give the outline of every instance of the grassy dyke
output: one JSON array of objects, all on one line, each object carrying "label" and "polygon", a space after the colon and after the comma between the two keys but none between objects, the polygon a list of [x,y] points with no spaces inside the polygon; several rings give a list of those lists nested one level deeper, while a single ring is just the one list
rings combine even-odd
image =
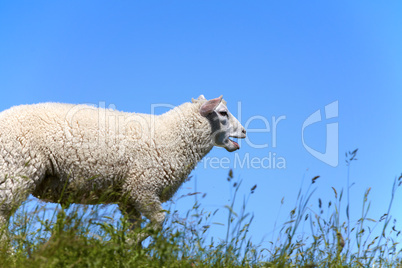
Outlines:
[{"label": "grassy dyke", "polygon": [[[238,191],[242,184],[234,178],[231,170],[227,179],[232,191],[231,204],[224,207],[228,213],[225,239],[218,241],[205,239],[208,228],[213,228],[215,212],[203,210],[197,197],[193,206],[182,219],[174,209],[167,210],[167,218],[163,231],[156,233],[152,230],[142,229],[135,232],[147,232],[153,237],[145,242],[143,247],[130,246],[129,242],[135,234],[128,231],[130,223],[123,217],[117,221],[104,206],[73,206],[46,212],[46,206],[39,205],[33,209],[26,208],[26,205],[15,214],[8,228],[12,235],[0,245],[0,267],[236,267],[402,267],[400,239],[401,233],[395,226],[396,221],[390,214],[395,193],[402,182],[402,175],[395,179],[391,189],[389,208],[380,219],[373,219],[369,217],[370,203],[369,196],[371,188],[364,192],[360,219],[352,222],[349,216],[349,178],[347,178],[347,191],[332,188],[334,198],[325,205],[320,198],[314,198],[315,184],[319,176],[312,178],[307,189],[300,188],[294,208],[289,212],[288,220],[282,224],[267,249],[252,243],[249,231],[254,216],[247,211],[247,202],[256,189],[257,185],[250,189],[249,196],[243,198],[239,206]],[[355,158],[356,150],[347,154],[348,169]],[[311,204],[318,201],[318,209],[317,213],[311,209]],[[301,226],[309,226],[309,232],[301,231]],[[235,211],[234,207],[240,207],[240,211]],[[197,194],[188,194],[186,198]]]}]

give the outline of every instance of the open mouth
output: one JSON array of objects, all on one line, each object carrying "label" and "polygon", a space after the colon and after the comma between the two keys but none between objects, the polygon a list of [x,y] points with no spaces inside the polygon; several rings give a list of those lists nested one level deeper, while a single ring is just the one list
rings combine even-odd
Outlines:
[{"label": "open mouth", "polygon": [[229,140],[238,150],[240,148],[239,144],[235,141],[230,139]]}]

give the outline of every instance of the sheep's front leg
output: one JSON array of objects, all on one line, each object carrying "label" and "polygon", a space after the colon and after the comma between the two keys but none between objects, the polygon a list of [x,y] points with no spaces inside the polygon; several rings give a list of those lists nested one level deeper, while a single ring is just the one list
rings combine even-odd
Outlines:
[{"label": "sheep's front leg", "polygon": [[[131,244],[136,244],[139,246],[141,246],[142,241],[146,239],[150,235],[148,231],[150,229],[157,233],[162,227],[165,218],[165,214],[162,207],[158,197],[148,197],[143,199],[139,202],[135,202],[135,205],[122,205],[122,210],[124,215],[127,219],[131,225],[130,228],[133,231],[138,233],[135,236],[134,241],[130,241]],[[141,214],[151,221],[143,230],[140,229],[142,221],[141,218]]]},{"label": "sheep's front leg", "polygon": [[153,230],[156,233],[161,230],[165,218],[165,214],[162,207],[160,200],[157,196],[147,196],[140,200],[137,204],[138,209],[141,213],[141,214],[151,221],[149,223],[145,228],[145,232],[140,233],[137,238],[137,243],[141,244],[142,241],[149,237],[149,230]]},{"label": "sheep's front leg", "polygon": [[141,214],[134,206],[128,205],[120,205],[120,209],[122,212],[122,213],[127,220],[130,225],[129,227],[131,231],[139,228],[141,227]]},{"label": "sheep's front leg", "polygon": [[[123,215],[127,221],[128,222],[130,231],[134,233],[136,232],[140,232],[141,230],[141,225],[142,221],[141,217],[141,213],[133,206],[132,205],[120,204],[119,206],[121,211]],[[137,234],[135,239],[128,239],[128,244],[133,245],[141,246],[141,244],[142,240],[139,239]]]},{"label": "sheep's front leg", "polygon": [[145,217],[149,219],[150,221],[149,226],[148,224],[147,228],[150,227],[154,230],[157,231],[161,229],[164,221],[165,219],[165,213],[159,200],[159,198],[155,198],[151,201],[144,207],[146,208],[142,210]]}]

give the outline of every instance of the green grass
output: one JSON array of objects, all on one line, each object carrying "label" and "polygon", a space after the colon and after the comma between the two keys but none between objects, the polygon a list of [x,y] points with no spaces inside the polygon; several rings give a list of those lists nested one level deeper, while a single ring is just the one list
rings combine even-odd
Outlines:
[{"label": "green grass", "polygon": [[[300,188],[294,207],[289,213],[288,220],[280,225],[268,247],[252,244],[249,229],[254,216],[247,212],[247,202],[257,188],[253,187],[248,195],[238,202],[238,192],[242,183],[233,178],[233,173],[229,172],[228,183],[232,190],[231,204],[224,207],[228,213],[225,239],[217,241],[213,239],[206,241],[208,230],[215,227],[214,216],[217,211],[211,212],[201,209],[200,198],[195,193],[182,198],[196,197],[193,208],[182,218],[172,208],[168,212],[164,230],[158,233],[144,229],[138,231],[147,232],[152,236],[141,248],[130,246],[128,242],[134,234],[127,231],[130,226],[124,217],[118,220],[102,206],[72,206],[68,209],[60,209],[53,211],[47,211],[45,206],[39,205],[34,209],[28,210],[25,204],[13,217],[9,227],[11,234],[10,239],[0,245],[0,267],[398,267],[402,266],[400,239],[401,235],[395,226],[395,220],[389,214],[397,188],[402,182],[402,175],[394,181],[391,190],[389,209],[379,220],[369,218],[370,200],[370,188],[364,192],[360,218],[354,222],[349,217],[348,191],[333,189],[333,199],[324,205],[320,198],[313,200],[315,184],[319,176],[312,178],[307,189]],[[348,168],[355,159],[356,151],[346,155]],[[314,212],[310,205],[318,201],[318,212]],[[240,207],[239,211],[234,211],[234,207]],[[347,181],[346,189],[350,187]]]}]

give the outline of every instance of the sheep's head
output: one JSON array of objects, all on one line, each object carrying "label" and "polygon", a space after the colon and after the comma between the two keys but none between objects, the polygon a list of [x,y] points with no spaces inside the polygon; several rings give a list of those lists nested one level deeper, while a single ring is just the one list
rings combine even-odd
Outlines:
[{"label": "sheep's head", "polygon": [[[246,131],[237,119],[231,114],[226,106],[226,102],[222,99],[222,95],[221,97],[214,99],[209,100],[203,103],[200,109],[200,114],[209,120],[212,127],[212,133],[213,141],[215,146],[224,147],[227,151],[231,152],[236,150],[240,148],[238,143],[229,138],[246,138]],[[201,100],[205,99],[203,95],[202,95],[197,99]]]}]

